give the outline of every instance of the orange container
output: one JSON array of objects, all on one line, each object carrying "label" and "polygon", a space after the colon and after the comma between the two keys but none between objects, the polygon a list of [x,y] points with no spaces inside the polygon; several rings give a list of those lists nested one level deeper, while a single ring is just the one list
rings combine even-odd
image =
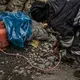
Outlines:
[{"label": "orange container", "polygon": [[3,29],[4,28],[4,24],[1,20],[0,22],[0,29]]},{"label": "orange container", "polygon": [[3,48],[8,46],[9,44],[7,40],[6,29],[5,29],[3,24],[0,22],[0,48]]}]

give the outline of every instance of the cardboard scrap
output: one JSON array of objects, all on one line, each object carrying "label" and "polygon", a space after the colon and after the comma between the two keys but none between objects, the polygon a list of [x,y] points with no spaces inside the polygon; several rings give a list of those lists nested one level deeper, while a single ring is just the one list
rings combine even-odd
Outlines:
[{"label": "cardboard scrap", "polygon": [[39,41],[37,40],[32,40],[31,45],[35,48],[37,48],[39,44]]}]

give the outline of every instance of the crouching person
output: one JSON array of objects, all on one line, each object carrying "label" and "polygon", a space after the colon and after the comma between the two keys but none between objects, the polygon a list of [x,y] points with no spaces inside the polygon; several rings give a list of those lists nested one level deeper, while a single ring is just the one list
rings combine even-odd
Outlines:
[{"label": "crouching person", "polygon": [[[79,46],[80,41],[78,36],[79,36],[78,32],[80,32],[79,27],[80,29],[80,25],[75,25],[77,22],[74,23],[76,17],[78,17],[75,15],[79,15],[78,11],[79,11],[80,4],[80,0],[49,0],[45,3],[46,2],[37,1],[32,4],[31,11],[31,15],[33,19],[39,22],[47,22],[49,26],[50,27],[57,32],[59,33],[57,34],[59,37],[61,45],[67,49],[68,47],[70,51],[70,52],[74,54],[80,55],[80,46],[79,48],[80,44]],[[80,22],[79,19],[78,21]]]}]

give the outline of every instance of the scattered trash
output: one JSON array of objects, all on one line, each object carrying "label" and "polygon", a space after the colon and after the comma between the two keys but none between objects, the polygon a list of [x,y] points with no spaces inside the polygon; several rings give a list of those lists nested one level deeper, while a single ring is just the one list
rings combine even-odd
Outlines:
[{"label": "scattered trash", "polygon": [[48,24],[46,23],[39,23],[44,26],[41,27],[46,28],[48,27]]},{"label": "scattered trash", "polygon": [[8,38],[9,41],[15,45],[19,47],[24,47],[24,42],[29,38],[32,33],[32,29],[31,26],[32,22],[30,18],[26,15],[23,13],[19,11],[20,12],[1,12],[0,15],[0,20],[4,22],[5,25]]},{"label": "scattered trash", "polygon": [[35,40],[32,40],[31,45],[35,48],[37,48],[39,44],[39,41]]},{"label": "scattered trash", "polygon": [[[38,39],[36,40],[32,40],[32,41],[31,45],[36,48],[38,48],[39,44],[39,41],[37,40],[47,40],[48,39],[48,35],[46,31],[42,26],[42,25],[36,22],[37,21],[31,21],[31,19],[21,12],[12,13],[6,12],[2,12],[4,13],[0,13],[0,21],[1,19],[4,23],[6,28],[6,31],[8,36],[8,40],[14,44],[15,45],[20,47],[24,47],[24,41],[30,37],[32,33],[36,35],[32,35],[34,36]],[[13,54],[7,53],[1,49],[0,50],[0,51],[7,55],[11,56],[15,56],[23,58],[26,60],[27,60],[27,61],[31,66],[32,67],[43,72],[48,72],[52,70],[56,70],[54,69],[59,65],[61,61],[61,57],[60,53],[58,54],[59,60],[57,64],[56,65],[49,68],[48,69],[49,63],[50,62],[46,62],[46,63],[39,66],[40,67],[33,65],[33,64],[28,58],[23,55],[17,54]],[[49,50],[48,46],[47,45],[49,44],[45,44],[46,47],[45,48]],[[43,51],[46,53],[46,50]],[[32,28],[31,25],[31,23],[32,24]],[[43,66],[44,64],[44,68]],[[33,25],[32,23],[33,22]]]}]

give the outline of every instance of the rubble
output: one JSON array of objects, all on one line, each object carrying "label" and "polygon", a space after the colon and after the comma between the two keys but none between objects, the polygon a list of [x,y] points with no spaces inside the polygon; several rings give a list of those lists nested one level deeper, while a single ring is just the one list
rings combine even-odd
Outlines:
[{"label": "rubble", "polygon": [[[23,55],[29,59],[34,66],[38,66],[39,68],[43,69],[54,66],[56,65],[57,61],[55,63],[55,56],[53,54],[53,45],[54,41],[52,40],[56,40],[55,36],[51,36],[53,35],[51,33],[49,41],[41,41],[37,48],[35,48],[31,46],[25,47],[25,49],[24,50],[20,50],[19,48],[19,50],[13,47],[8,47],[10,48],[5,51],[11,54],[15,53],[16,55],[18,52],[18,56],[19,54]],[[16,57],[6,56],[6,58],[1,56],[4,59],[1,59],[0,63],[0,67],[2,70],[1,69],[0,74],[2,74],[5,76],[2,76],[2,80],[6,80],[5,79],[9,80],[11,78],[15,79],[15,76],[19,75],[17,76],[20,78],[16,78],[17,80],[22,78],[20,77],[22,74],[23,80],[26,80],[27,76],[26,78],[27,73],[31,75],[30,76],[32,75],[32,79],[33,78],[35,80],[34,76],[33,75],[40,76],[42,75],[42,72],[38,71],[40,70],[37,70],[30,66],[30,64],[25,60],[20,57]],[[30,8],[31,4],[32,3],[36,0],[9,0],[11,1],[5,0],[0,0],[0,11],[10,10],[11,11],[23,10],[26,11]],[[61,73],[62,71],[60,71],[60,75]],[[1,80],[1,75],[0,78]],[[45,1],[47,0],[43,0]],[[63,55],[65,55],[64,53]],[[63,68],[61,69],[63,70]],[[70,78],[69,80],[71,80]],[[70,74],[70,71],[69,72]]]},{"label": "rubble", "polygon": [[[0,11],[6,11],[4,10],[13,11],[27,11],[30,7],[33,2],[37,0],[0,0]],[[48,1],[46,0],[40,0],[43,1]]]}]

